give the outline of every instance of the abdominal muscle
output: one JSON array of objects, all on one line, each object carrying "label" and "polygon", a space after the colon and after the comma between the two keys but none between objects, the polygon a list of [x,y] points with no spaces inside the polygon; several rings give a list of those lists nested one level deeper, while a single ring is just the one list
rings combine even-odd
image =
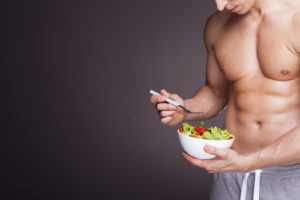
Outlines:
[{"label": "abdominal muscle", "polygon": [[[254,92],[245,91],[241,92],[234,92],[234,87],[231,91],[228,107],[224,123],[224,128],[228,129],[236,138],[236,139],[233,145],[233,149],[240,153],[249,153],[269,145],[293,128],[300,124],[300,108],[298,96],[294,95],[299,93],[295,91],[289,95],[272,95],[264,93],[261,93],[261,89]],[[298,86],[293,87],[298,89]]]}]

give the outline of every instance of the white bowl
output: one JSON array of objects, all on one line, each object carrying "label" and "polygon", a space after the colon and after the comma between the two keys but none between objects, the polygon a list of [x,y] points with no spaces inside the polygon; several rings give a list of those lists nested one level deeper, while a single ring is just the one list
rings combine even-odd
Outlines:
[{"label": "white bowl", "polygon": [[210,145],[214,146],[218,148],[227,148],[227,149],[231,148],[232,145],[235,139],[235,137],[236,136],[232,135],[233,138],[228,140],[210,140],[192,137],[185,135],[184,135],[178,131],[176,132],[178,133],[179,141],[184,151],[190,155],[196,158],[201,159],[211,159],[215,157],[215,155],[213,155],[206,153],[203,149],[204,146],[206,145]]}]

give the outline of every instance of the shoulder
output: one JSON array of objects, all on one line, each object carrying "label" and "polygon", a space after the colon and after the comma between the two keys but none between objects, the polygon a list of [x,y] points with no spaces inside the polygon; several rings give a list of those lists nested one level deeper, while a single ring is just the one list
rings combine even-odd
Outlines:
[{"label": "shoulder", "polygon": [[204,36],[204,40],[207,48],[210,48],[215,42],[219,36],[222,32],[222,30],[225,25],[227,20],[230,16],[230,15],[228,12],[224,11],[220,12],[218,11],[210,16],[207,21],[205,27]]}]

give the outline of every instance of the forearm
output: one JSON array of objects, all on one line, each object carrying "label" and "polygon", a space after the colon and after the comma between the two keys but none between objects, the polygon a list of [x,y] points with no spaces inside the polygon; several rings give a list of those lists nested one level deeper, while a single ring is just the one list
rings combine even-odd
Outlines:
[{"label": "forearm", "polygon": [[185,116],[185,120],[189,121],[190,120],[204,120],[209,119],[217,115],[224,107],[227,103],[227,94],[221,93],[211,87],[205,85],[191,98],[185,100],[185,105],[189,110],[198,112],[204,112],[201,114],[186,114]]},{"label": "forearm", "polygon": [[268,146],[254,153],[248,155],[247,157],[248,163],[247,161],[250,170],[267,167],[271,166],[288,165],[298,163],[300,162],[300,125],[299,125],[276,140],[275,142]]}]

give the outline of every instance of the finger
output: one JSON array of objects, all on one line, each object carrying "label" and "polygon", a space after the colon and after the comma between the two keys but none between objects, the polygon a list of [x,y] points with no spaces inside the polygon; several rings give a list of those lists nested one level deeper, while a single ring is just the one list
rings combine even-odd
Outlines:
[{"label": "finger", "polygon": [[215,155],[220,158],[227,158],[228,154],[229,153],[225,150],[227,149],[223,149],[217,148],[213,146],[209,145],[205,145],[204,147],[204,151],[210,154]]},{"label": "finger", "polygon": [[162,89],[161,92],[162,95],[167,97],[168,98],[175,100],[177,100],[181,98],[176,94],[172,94],[167,92],[166,90]]},{"label": "finger", "polygon": [[150,98],[150,102],[152,103],[156,103],[165,102],[166,101],[166,97],[158,95],[152,95]]},{"label": "finger", "polygon": [[177,100],[182,99],[176,94],[170,94],[169,98],[172,99]]},{"label": "finger", "polygon": [[194,158],[190,156],[184,152],[183,151],[183,155],[192,165],[203,168],[208,172],[210,173],[214,173],[217,172],[218,167],[220,167],[220,161],[213,159],[208,160],[198,159]]},{"label": "finger", "polygon": [[161,119],[161,123],[166,124],[168,124],[172,119],[172,117],[170,116],[162,118]]},{"label": "finger", "polygon": [[161,110],[164,111],[162,110],[169,111],[175,111],[177,107],[168,103],[158,103],[156,106],[157,110]]},{"label": "finger", "polygon": [[161,95],[162,95],[169,98],[171,94],[169,93],[164,89],[161,90]]},{"label": "finger", "polygon": [[201,167],[203,168],[204,166],[204,162],[206,161],[198,159],[197,159],[191,156],[184,152],[182,154],[185,158],[185,159],[191,163],[191,164],[195,166]]},{"label": "finger", "polygon": [[171,116],[177,112],[175,111],[161,111],[160,114],[161,117],[167,117]]},{"label": "finger", "polygon": [[216,160],[203,160],[194,158],[185,153],[183,153],[184,156],[192,165],[203,168],[208,172],[211,173],[215,173],[216,171],[216,166],[218,166],[218,165]]}]

